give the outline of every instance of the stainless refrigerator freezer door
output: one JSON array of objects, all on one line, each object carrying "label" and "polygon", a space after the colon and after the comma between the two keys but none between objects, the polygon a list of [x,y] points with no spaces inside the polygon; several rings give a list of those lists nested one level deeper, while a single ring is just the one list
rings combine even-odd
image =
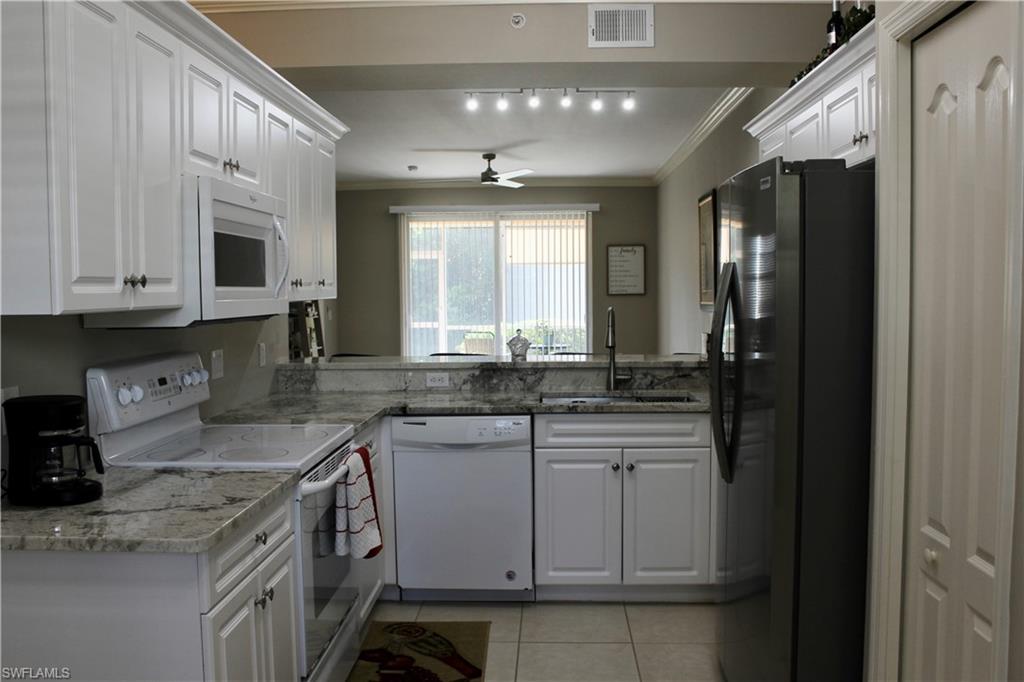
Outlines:
[{"label": "stainless refrigerator freezer door", "polygon": [[742,416],[740,398],[743,394],[743,367],[737,356],[736,349],[741,346],[740,340],[742,324],[738,324],[740,299],[735,264],[730,262],[723,266],[717,294],[713,319],[711,341],[711,400],[712,406],[711,425],[720,474],[727,483],[732,483]]}]

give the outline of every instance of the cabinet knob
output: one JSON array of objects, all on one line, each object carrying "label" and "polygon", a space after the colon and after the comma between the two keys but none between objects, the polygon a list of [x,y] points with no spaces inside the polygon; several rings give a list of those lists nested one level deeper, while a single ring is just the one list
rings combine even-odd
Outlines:
[{"label": "cabinet knob", "polygon": [[626,467],[627,471],[631,472],[635,470],[635,466],[632,462],[626,465]]},{"label": "cabinet knob", "polygon": [[862,133],[858,139],[861,142],[865,142],[869,140],[869,135],[866,133]]},{"label": "cabinet knob", "polygon": [[138,281],[142,288],[146,288],[148,281],[146,274],[142,274],[139,279]]},{"label": "cabinet knob", "polygon": [[233,160],[229,158],[223,162],[223,169],[226,171],[233,169]]},{"label": "cabinet knob", "polygon": [[233,167],[235,171],[239,171],[240,169],[240,162],[236,159],[233,164]]},{"label": "cabinet knob", "polygon": [[134,273],[132,273],[124,277],[123,282],[124,286],[130,286],[134,289],[140,282],[139,278],[136,277]]},{"label": "cabinet knob", "polygon": [[265,531],[256,534],[254,539],[257,544],[266,545],[268,540],[268,536]]},{"label": "cabinet knob", "polygon": [[297,281],[299,287],[300,285],[300,287],[304,285],[302,278],[300,278]]},{"label": "cabinet knob", "polygon": [[938,554],[936,550],[928,548],[924,549],[924,556],[925,560],[928,564],[933,565],[937,564],[938,558]]},{"label": "cabinet knob", "polygon": [[856,145],[857,145],[860,139],[859,135],[855,132],[852,138],[851,144]]},{"label": "cabinet knob", "polygon": [[617,463],[612,463],[611,468],[613,472],[618,472],[621,468],[619,463],[615,462]]},{"label": "cabinet knob", "polygon": [[318,282],[318,283],[321,287],[326,286],[326,282],[325,279],[320,279]]}]

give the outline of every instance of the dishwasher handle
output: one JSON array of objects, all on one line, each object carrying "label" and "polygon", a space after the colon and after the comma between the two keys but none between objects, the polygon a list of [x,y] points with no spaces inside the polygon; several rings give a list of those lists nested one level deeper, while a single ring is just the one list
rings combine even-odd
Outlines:
[{"label": "dishwasher handle", "polygon": [[299,489],[299,496],[302,498],[319,493],[332,488],[348,473],[349,469],[348,464],[343,464],[327,479],[322,481],[306,482],[300,482]]}]

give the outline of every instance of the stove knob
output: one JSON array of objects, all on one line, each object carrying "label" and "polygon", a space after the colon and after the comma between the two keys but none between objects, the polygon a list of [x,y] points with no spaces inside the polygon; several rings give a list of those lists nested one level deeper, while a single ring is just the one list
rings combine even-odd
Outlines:
[{"label": "stove knob", "polygon": [[145,395],[145,393],[142,387],[138,385],[133,385],[130,390],[132,402],[137,403],[141,402]]},{"label": "stove knob", "polygon": [[205,383],[209,380],[210,374],[206,369],[199,369],[200,379],[200,383]]},{"label": "stove knob", "polygon": [[193,382],[191,374],[188,372],[183,372],[181,375],[181,383],[186,386],[191,386]]},{"label": "stove knob", "polygon": [[197,370],[192,370],[190,374],[191,379],[193,385],[199,385],[202,381],[201,373]]},{"label": "stove knob", "polygon": [[121,386],[117,391],[117,399],[119,403],[122,407],[127,406],[132,402],[132,395],[130,390],[126,387]]}]

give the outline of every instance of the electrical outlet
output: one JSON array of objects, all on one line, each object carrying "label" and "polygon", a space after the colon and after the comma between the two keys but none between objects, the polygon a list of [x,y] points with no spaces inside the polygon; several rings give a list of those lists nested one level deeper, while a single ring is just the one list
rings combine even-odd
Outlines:
[{"label": "electrical outlet", "polygon": [[426,386],[429,388],[445,388],[449,387],[449,373],[445,372],[440,373],[426,373]]},{"label": "electrical outlet", "polygon": [[224,377],[224,352],[222,349],[212,350],[210,357],[210,371],[211,379],[219,379]]},{"label": "electrical outlet", "polygon": [[258,367],[265,367],[267,363],[267,354],[266,343],[260,342],[258,345]]}]

